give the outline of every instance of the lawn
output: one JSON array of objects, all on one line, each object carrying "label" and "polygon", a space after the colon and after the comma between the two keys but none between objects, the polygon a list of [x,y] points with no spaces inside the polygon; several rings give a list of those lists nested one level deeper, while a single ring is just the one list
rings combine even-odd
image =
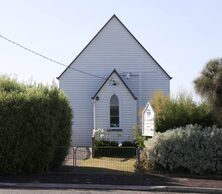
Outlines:
[{"label": "lawn", "polygon": [[97,168],[95,169],[101,168],[105,170],[109,170],[127,172],[135,172],[135,165],[136,159],[132,158],[121,158],[103,157],[98,157],[96,158],[91,158],[86,160],[82,160],[80,166],[82,167],[86,167]]}]

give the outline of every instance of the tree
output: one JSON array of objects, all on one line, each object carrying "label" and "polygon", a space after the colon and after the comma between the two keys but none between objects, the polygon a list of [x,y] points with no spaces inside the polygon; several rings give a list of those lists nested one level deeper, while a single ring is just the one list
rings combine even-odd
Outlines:
[{"label": "tree", "polygon": [[201,74],[194,82],[196,92],[199,94],[206,100],[213,110],[214,113],[219,122],[222,123],[221,119],[222,107],[222,59],[217,58],[219,59],[213,59],[208,62],[202,71]]}]

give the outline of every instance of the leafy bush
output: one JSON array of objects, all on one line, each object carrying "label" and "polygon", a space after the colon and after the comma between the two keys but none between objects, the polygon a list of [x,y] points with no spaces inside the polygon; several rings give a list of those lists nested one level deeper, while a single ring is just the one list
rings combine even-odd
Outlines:
[{"label": "leafy bush", "polygon": [[93,156],[96,157],[123,157],[127,158],[131,157],[135,157],[135,155],[137,144],[134,142],[127,141],[121,142],[118,141],[118,136],[116,137],[115,141],[109,141],[109,139],[113,139],[112,135],[112,131],[111,134],[108,130],[104,129],[94,129],[93,136],[94,137],[93,142]]},{"label": "leafy bush", "polygon": [[188,95],[184,93],[179,94],[176,98],[170,98],[167,96],[163,96],[165,95],[161,92],[156,92],[152,98],[151,103],[155,111],[155,131],[158,132],[165,132],[166,130],[181,126],[185,126],[188,124],[199,124],[203,126],[211,126],[214,124],[216,124],[210,109],[209,108],[205,103],[201,103],[199,104],[195,103],[191,95]]},{"label": "leafy bush", "polygon": [[95,140],[95,146],[98,147],[118,147],[118,143],[114,141],[99,140]]},{"label": "leafy bush", "polygon": [[120,147],[117,142],[113,141],[99,140],[94,140],[94,147],[93,145],[94,153],[94,157],[129,157],[133,157],[135,156],[136,146],[134,142],[130,142],[128,141],[122,142],[122,144]]},{"label": "leafy bush", "polygon": [[125,141],[126,142],[122,142],[122,147],[137,147],[137,146],[135,142]]},{"label": "leafy bush", "polygon": [[[114,141],[99,140],[95,140],[95,146],[98,147],[119,147],[118,143]],[[124,141],[120,147],[136,147],[136,144],[133,142],[128,141]]]},{"label": "leafy bush", "polygon": [[142,135],[142,131],[140,125],[134,125],[134,129],[133,127],[134,131],[135,143],[136,147],[141,148],[145,147],[144,146],[145,137],[143,136]]},{"label": "leafy bush", "polygon": [[94,139],[98,141],[102,140],[103,141],[108,138],[108,133],[106,129],[94,129],[93,131],[93,135]]},{"label": "leafy bush", "polygon": [[17,83],[15,79],[11,79],[5,76],[0,77],[0,140],[1,144],[0,149],[0,173],[34,173],[43,171],[51,167],[56,167],[61,165],[68,150],[68,147],[65,149],[57,149],[57,146],[69,146],[70,145],[71,131],[71,123],[72,115],[70,106],[63,92],[54,86],[48,87],[41,85],[28,85]]},{"label": "leafy bush", "polygon": [[181,171],[187,171],[193,174],[202,174],[207,173],[222,174],[222,159],[221,161],[222,153],[222,129],[214,127],[204,127],[197,125],[187,125],[186,127],[182,127],[171,130],[169,130],[164,133],[159,133],[155,134],[153,138],[148,141],[148,146],[145,150],[145,154],[143,158],[141,163],[143,168],[147,170],[156,170]]},{"label": "leafy bush", "polygon": [[1,75],[3,76],[0,76],[0,92],[24,92],[25,90],[25,85],[17,82],[18,81],[14,78],[11,78],[5,75]]},{"label": "leafy bush", "polygon": [[136,147],[116,147],[113,146],[109,147],[97,147],[95,148],[94,157],[111,157],[128,158],[135,157],[136,155]]}]

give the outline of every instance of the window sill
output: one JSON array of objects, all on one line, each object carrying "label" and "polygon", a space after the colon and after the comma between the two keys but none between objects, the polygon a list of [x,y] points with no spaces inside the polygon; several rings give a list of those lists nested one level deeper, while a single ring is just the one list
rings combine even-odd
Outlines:
[{"label": "window sill", "polygon": [[118,128],[111,128],[109,129],[106,130],[110,132],[113,131],[122,131],[122,129]]}]

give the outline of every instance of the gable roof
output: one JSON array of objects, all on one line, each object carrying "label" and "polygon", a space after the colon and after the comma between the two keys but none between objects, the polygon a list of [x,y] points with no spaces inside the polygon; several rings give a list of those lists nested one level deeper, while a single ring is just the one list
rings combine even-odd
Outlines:
[{"label": "gable roof", "polygon": [[148,101],[145,107],[142,112],[143,115],[149,106],[150,108],[154,113],[154,110],[150,102]]},{"label": "gable roof", "polygon": [[91,99],[94,99],[98,94],[103,87],[109,79],[115,72],[116,74],[122,82],[126,88],[135,100],[137,100],[137,98],[129,88],[125,82],[116,70],[115,68],[107,78],[103,84],[101,86],[96,93]]},{"label": "gable roof", "polygon": [[136,38],[127,28],[120,20],[115,14],[105,23],[105,24],[97,33],[91,40],[83,49],[70,64],[71,65],[67,66],[65,70],[61,73],[59,77],[56,78],[59,79],[72,64],[83,52],[91,43],[98,35],[107,25],[113,18],[116,18],[120,23],[127,31],[134,39],[143,49],[154,61],[162,70],[167,76],[169,79],[173,79],[172,78],[162,67],[152,56],[143,46]]}]

